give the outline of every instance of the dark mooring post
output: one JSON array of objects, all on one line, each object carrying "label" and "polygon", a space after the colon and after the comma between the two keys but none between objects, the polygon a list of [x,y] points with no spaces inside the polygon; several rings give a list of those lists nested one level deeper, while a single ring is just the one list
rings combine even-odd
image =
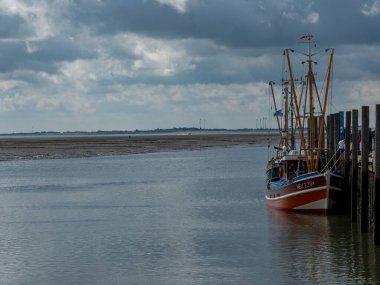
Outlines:
[{"label": "dark mooring post", "polygon": [[313,137],[314,142],[314,146],[316,147],[318,146],[319,130],[319,118],[320,118],[319,116],[315,116],[314,119],[314,129],[315,127],[314,135],[314,139]]},{"label": "dark mooring post", "polygon": [[359,194],[358,187],[358,145],[358,109],[353,109],[352,112],[352,149],[351,158],[352,162],[351,167],[351,173],[352,177],[351,182],[351,222],[357,222],[358,216],[358,192]]},{"label": "dark mooring post", "polygon": [[[322,135],[321,153],[323,154],[323,153],[325,154],[321,156],[322,164],[323,165],[325,165],[326,160],[325,145],[326,145],[325,142],[325,134],[326,130],[324,128],[324,130],[321,135]],[[319,126],[319,128],[322,123],[322,117],[320,117]]]},{"label": "dark mooring post", "polygon": [[329,167],[332,167],[334,162],[333,163],[334,157],[333,159],[334,153],[334,148],[335,150],[334,143],[334,114],[330,114],[329,120],[330,122],[330,128],[328,136],[329,138],[329,143],[328,147],[329,151]]},{"label": "dark mooring post", "polygon": [[375,144],[375,200],[374,204],[375,210],[374,208],[375,214],[375,233],[374,238],[375,240],[375,244],[380,245],[380,105],[376,105],[376,117]]},{"label": "dark mooring post", "polygon": [[368,232],[369,226],[369,191],[368,166],[369,144],[369,106],[362,106],[362,118],[361,141],[362,145],[361,156],[361,183],[360,187],[361,195],[361,232]]},{"label": "dark mooring post", "polygon": [[310,124],[311,126],[310,122],[310,118],[307,118],[307,131],[308,129],[307,134],[307,142],[311,142],[311,138],[310,136],[311,132],[310,131]]},{"label": "dark mooring post", "polygon": [[[322,143],[321,148],[324,149],[326,145],[325,138],[326,140],[325,132],[326,134],[326,129],[323,129],[322,138]],[[318,126],[320,126],[317,128],[320,128],[322,123],[322,117],[321,116],[319,122]],[[326,122],[325,120],[323,123],[325,124]],[[327,128],[328,130],[328,127]]]},{"label": "dark mooring post", "polygon": [[330,137],[331,123],[330,119],[331,115],[327,115],[326,121],[327,119],[326,134],[326,150],[327,148],[326,155],[326,161],[324,162],[328,163],[331,157],[330,142],[331,138]]},{"label": "dark mooring post", "polygon": [[[335,154],[334,161],[336,163],[337,161],[339,157],[339,155],[337,152],[339,139],[340,133],[340,117],[339,113],[335,113],[334,116],[334,140],[333,149]],[[335,167],[336,167],[336,165],[335,163]]]},{"label": "dark mooring post", "polygon": [[345,153],[344,157],[345,161],[344,166],[345,181],[344,188],[344,212],[349,214],[351,202],[350,200],[351,198],[350,191],[351,188],[350,183],[350,153],[351,131],[351,113],[352,112],[348,111],[345,114]]},{"label": "dark mooring post", "polygon": [[334,116],[334,144],[335,150],[337,150],[337,146],[340,139],[340,117],[339,113],[335,113]]}]

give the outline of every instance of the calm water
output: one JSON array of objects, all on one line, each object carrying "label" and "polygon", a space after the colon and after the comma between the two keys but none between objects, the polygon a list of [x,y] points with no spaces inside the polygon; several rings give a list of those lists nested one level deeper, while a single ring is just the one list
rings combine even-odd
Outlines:
[{"label": "calm water", "polygon": [[264,199],[264,164],[267,157],[266,147],[252,147],[164,153],[78,159],[0,162],[0,284],[316,284],[320,283],[359,284],[380,283],[380,249],[368,242],[368,235],[360,235],[345,217],[330,217],[299,215],[267,210]]}]

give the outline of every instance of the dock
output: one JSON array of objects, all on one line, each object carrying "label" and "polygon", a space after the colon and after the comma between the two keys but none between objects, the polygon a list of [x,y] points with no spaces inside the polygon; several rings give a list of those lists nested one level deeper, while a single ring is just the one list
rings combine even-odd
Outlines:
[{"label": "dock", "polygon": [[[373,235],[373,240],[376,245],[380,245],[380,104],[377,104],[375,110],[375,129],[370,129],[370,111],[369,106],[362,106],[360,110],[356,109],[344,112],[344,117],[341,112],[327,115],[327,124],[326,137],[328,149],[327,154],[327,160],[336,164],[339,159],[338,154],[332,151],[336,149],[339,141],[343,136],[345,145],[344,160],[344,166],[342,170],[345,176],[344,195],[342,203],[342,213],[350,216],[351,222],[357,225],[361,232]],[[361,125],[359,125],[359,114],[361,117]],[[343,116],[344,123],[341,122]]]}]

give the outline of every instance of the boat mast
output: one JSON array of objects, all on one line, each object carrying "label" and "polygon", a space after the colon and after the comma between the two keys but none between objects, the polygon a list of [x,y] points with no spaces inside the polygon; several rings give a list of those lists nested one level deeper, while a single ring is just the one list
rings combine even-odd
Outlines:
[{"label": "boat mast", "polygon": [[[319,133],[318,144],[318,148],[317,157],[315,163],[315,169],[318,169],[318,165],[320,156],[322,143],[324,130],[324,123],[326,108],[329,90],[329,87],[331,75],[332,64],[334,52],[334,50],[332,47],[331,51],[328,69],[327,79],[325,93],[323,105],[322,115],[321,120]],[[329,50],[328,48],[326,52]]]},{"label": "boat mast", "polygon": [[285,104],[285,114],[284,118],[285,124],[284,128],[285,134],[285,142],[286,150],[288,150],[288,128],[289,130],[288,121],[288,93],[286,92],[284,92]]},{"label": "boat mast", "polygon": [[291,126],[291,150],[293,150],[295,149],[295,145],[294,128],[294,122],[293,124],[294,116],[293,97],[293,89],[290,94],[291,94],[290,106],[291,112],[291,122],[290,120]]},{"label": "boat mast", "polygon": [[306,84],[304,80],[302,80],[301,83],[302,85],[300,99],[298,103],[300,107],[302,103],[303,92],[304,94],[304,88]]},{"label": "boat mast", "polygon": [[306,38],[307,38],[308,44],[308,69],[309,91],[309,130],[310,134],[309,138],[310,152],[311,171],[314,171],[314,152],[315,144],[314,140],[315,134],[314,120],[313,87],[313,77],[312,64],[311,45],[312,35],[308,34]]},{"label": "boat mast", "polygon": [[271,81],[270,80],[269,85],[271,89],[272,97],[274,105],[275,110],[275,114],[277,121],[278,128],[280,136],[280,144],[282,140],[282,135],[280,122],[279,120],[277,107],[275,98],[274,91],[273,87],[274,83],[275,82]]},{"label": "boat mast", "polygon": [[[292,69],[291,62],[290,63],[289,49],[286,49],[285,52],[286,54],[289,71],[291,86],[294,98],[294,101],[296,109],[296,116],[298,123],[301,140],[302,147],[305,154],[305,158],[308,170],[311,171],[311,167],[310,162],[308,157],[308,153],[306,148],[306,144],[304,135],[303,126],[301,121],[301,117],[298,102],[294,81]],[[290,51],[294,52],[294,49]]]}]

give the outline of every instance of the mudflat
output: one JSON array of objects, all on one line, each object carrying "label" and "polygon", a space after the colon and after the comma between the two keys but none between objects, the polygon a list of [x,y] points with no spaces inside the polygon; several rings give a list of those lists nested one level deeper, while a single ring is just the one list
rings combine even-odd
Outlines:
[{"label": "mudflat", "polygon": [[152,135],[130,136],[126,135],[118,136],[90,136],[52,137],[47,136],[35,137],[24,137],[0,138],[0,160],[39,159],[52,159],[69,158],[86,157],[110,155],[120,155],[142,153],[165,151],[192,150],[213,147],[230,147],[240,145],[263,145],[275,139],[276,135],[250,134],[234,134],[212,134],[166,135]]}]

